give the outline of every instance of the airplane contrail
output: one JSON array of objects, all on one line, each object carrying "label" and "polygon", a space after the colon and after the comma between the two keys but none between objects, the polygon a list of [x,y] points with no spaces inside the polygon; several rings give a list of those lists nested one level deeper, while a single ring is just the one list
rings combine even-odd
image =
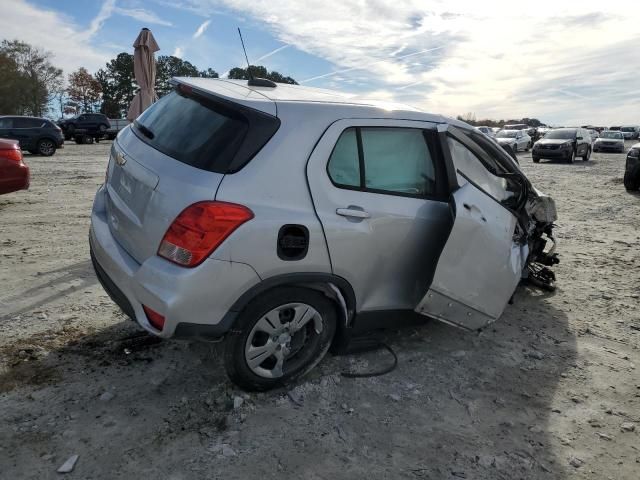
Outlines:
[{"label": "airplane contrail", "polygon": [[263,60],[287,48],[291,45],[287,44],[286,44],[273,50],[267,53],[256,60],[256,62],[262,61]]},{"label": "airplane contrail", "polygon": [[[433,48],[423,50],[415,52],[397,57],[391,57],[376,61],[372,63],[368,63],[367,67],[387,61],[390,59],[393,60],[398,60],[442,49],[445,46],[441,46]],[[342,73],[343,73],[364,68],[366,67],[357,66],[349,68],[335,71],[313,77],[300,81],[301,84],[305,83],[319,79],[328,77]]]}]

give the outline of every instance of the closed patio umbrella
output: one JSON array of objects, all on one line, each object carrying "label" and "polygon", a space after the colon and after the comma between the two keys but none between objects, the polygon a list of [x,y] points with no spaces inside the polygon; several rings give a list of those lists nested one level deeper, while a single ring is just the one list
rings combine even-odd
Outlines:
[{"label": "closed patio umbrella", "polygon": [[157,97],[154,89],[156,76],[156,66],[154,53],[160,49],[153,36],[152,32],[147,28],[143,28],[134,42],[134,75],[140,89],[133,99],[129,108],[127,115],[127,119],[132,121],[136,118],[157,99]]}]

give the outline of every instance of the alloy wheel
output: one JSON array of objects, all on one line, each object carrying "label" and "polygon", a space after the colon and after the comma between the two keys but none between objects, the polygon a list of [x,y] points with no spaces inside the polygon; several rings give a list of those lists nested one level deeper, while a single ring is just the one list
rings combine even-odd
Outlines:
[{"label": "alloy wheel", "polygon": [[318,335],[322,332],[324,325],[323,319],[316,309],[305,303],[287,303],[271,310],[260,318],[249,334],[245,346],[245,361],[252,372],[260,377],[273,379],[283,377],[288,370],[296,369],[300,354],[314,335]]},{"label": "alloy wheel", "polygon": [[55,151],[55,147],[52,141],[48,140],[42,140],[39,145],[39,152],[43,155],[48,156],[52,155]]}]

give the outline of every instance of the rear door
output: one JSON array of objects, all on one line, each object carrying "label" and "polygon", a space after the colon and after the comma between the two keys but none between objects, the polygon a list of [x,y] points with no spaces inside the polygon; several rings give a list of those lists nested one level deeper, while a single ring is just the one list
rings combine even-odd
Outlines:
[{"label": "rear door", "polygon": [[18,140],[22,149],[35,149],[37,138],[39,135],[41,126],[44,122],[42,120],[22,117],[14,117],[13,124],[10,133],[10,138]]},{"label": "rear door", "polygon": [[307,166],[307,177],[315,208],[323,227],[334,273],[347,280],[354,288],[358,313],[385,310],[413,310],[429,284],[440,252],[451,228],[451,217],[447,201],[446,182],[442,178],[442,164],[437,133],[434,123],[399,120],[348,119],[335,122],[326,131],[314,149]]},{"label": "rear door", "polygon": [[502,313],[520,280],[528,253],[527,246],[520,243],[521,234],[516,217],[507,206],[515,202],[514,192],[509,191],[514,185],[495,174],[502,171],[501,166],[491,158],[490,145],[485,149],[473,141],[473,137],[456,128],[439,126],[439,133],[445,153],[454,168],[458,187],[450,196],[450,204],[455,216],[453,227],[439,258],[431,286],[416,307],[417,312],[466,329],[479,329],[497,319]]}]

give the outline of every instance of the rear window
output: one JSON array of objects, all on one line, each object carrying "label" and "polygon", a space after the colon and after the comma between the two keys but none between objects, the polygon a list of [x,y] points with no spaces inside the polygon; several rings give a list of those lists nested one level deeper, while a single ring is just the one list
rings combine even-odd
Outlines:
[{"label": "rear window", "polygon": [[134,131],[139,138],[157,150],[181,162],[197,168],[219,173],[227,173],[239,170],[255,155],[276,131],[279,125],[278,119],[269,115],[230,102],[214,100],[197,95],[187,94],[178,89],[161,99],[140,115],[134,123]]}]

